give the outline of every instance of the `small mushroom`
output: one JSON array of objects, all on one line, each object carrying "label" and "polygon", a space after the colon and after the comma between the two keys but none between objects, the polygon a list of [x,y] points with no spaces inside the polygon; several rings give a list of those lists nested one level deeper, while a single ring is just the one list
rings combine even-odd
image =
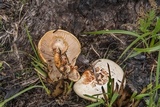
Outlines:
[{"label": "small mushroom", "polygon": [[79,80],[80,79],[80,75],[78,71],[77,72],[77,67],[72,67],[70,72],[68,76],[68,80],[69,79],[75,82]]},{"label": "small mushroom", "polygon": [[[105,91],[107,92],[107,85],[109,78],[109,73],[108,66],[109,64],[111,74],[111,78],[114,78],[114,90],[118,84],[119,87],[117,88],[120,88],[124,73],[120,66],[118,65],[114,62],[110,60],[106,59],[98,59],[92,64],[93,68],[89,70],[86,70],[82,75],[80,79],[75,83],[73,88],[76,94],[85,99],[93,101],[97,101],[95,99],[88,97],[84,96],[86,95],[90,95],[91,96],[97,94],[102,94],[97,97],[99,98],[103,98],[102,92],[102,88],[101,87],[103,86]],[[123,86],[125,86],[125,82],[124,80]]]},{"label": "small mushroom", "polygon": [[[71,75],[74,72],[68,70],[73,70],[68,67],[74,68],[76,61],[77,58],[81,51],[81,46],[77,38],[72,34],[68,32],[63,30],[59,30],[55,31],[56,30],[51,30],[44,34],[44,35],[40,40],[38,44],[38,51],[41,58],[44,62],[48,64],[48,68],[49,70],[48,75],[50,79],[54,82],[54,81],[58,81],[60,79],[68,77],[69,74]],[[77,70],[76,73],[74,71],[75,74],[80,74],[79,73]],[[70,78],[68,79],[73,78],[69,76]],[[80,76],[76,78],[80,78]],[[73,77],[74,78],[76,77]]]}]

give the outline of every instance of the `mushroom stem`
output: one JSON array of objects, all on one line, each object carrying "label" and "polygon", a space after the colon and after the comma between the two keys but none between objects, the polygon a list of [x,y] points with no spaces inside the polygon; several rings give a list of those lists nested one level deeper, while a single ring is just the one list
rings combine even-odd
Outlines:
[{"label": "mushroom stem", "polygon": [[61,51],[57,46],[54,50],[53,48],[53,54],[54,58],[53,59],[55,64],[58,69],[61,67],[62,61],[61,55]]}]

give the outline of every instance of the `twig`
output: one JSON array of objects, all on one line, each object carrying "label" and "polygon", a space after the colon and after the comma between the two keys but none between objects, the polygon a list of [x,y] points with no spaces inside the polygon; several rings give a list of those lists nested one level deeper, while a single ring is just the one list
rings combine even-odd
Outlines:
[{"label": "twig", "polygon": [[120,39],[112,33],[110,33],[111,35],[112,36],[119,41],[124,45],[126,44]]},{"label": "twig", "polygon": [[98,57],[101,58],[100,54],[94,49],[93,45],[91,45],[91,49],[95,52]]}]

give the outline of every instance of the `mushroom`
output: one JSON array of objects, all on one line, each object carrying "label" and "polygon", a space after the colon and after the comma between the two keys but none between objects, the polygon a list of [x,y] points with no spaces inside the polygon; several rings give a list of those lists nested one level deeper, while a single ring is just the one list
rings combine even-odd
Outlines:
[{"label": "mushroom", "polygon": [[[40,40],[38,44],[38,51],[41,58],[45,63],[47,63],[49,71],[48,74],[49,77],[53,82],[63,78],[67,78],[70,73],[74,73],[71,71],[68,71],[68,68],[71,70],[70,68],[74,68],[76,61],[77,58],[81,51],[81,46],[77,38],[72,34],[64,30],[60,30],[60,29],[58,30],[53,30],[49,31],[46,33],[44,35]],[[74,76],[78,76],[76,77],[70,77],[69,75],[69,79],[77,81],[78,79],[76,80],[72,78],[80,78],[80,75],[71,75]],[[75,74],[79,74],[79,72],[74,70],[74,72]]]},{"label": "mushroom", "polygon": [[51,30],[44,34],[44,35],[40,40],[38,44],[38,47],[39,53],[43,61],[46,62],[49,60],[53,59],[53,48],[54,48],[58,47],[61,51],[62,55],[65,51],[66,53],[66,54],[70,63],[72,64],[70,65],[75,65],[76,60],[81,51],[81,46],[77,38],[72,34],[68,32],[63,30],[59,30],[55,31],[56,30]]},{"label": "mushroom", "polygon": [[71,72],[69,73],[68,78],[69,79],[75,82],[79,80],[80,79],[80,75],[77,71],[77,67],[76,66],[71,68]]},{"label": "mushroom", "polygon": [[[85,96],[86,95],[90,95],[90,96],[94,95],[99,94],[98,98],[103,98],[102,92],[102,88],[101,87],[103,86],[105,91],[107,92],[107,84],[109,80],[109,75],[108,64],[110,68],[111,78],[114,78],[114,89],[116,89],[117,84],[119,87],[117,88],[120,88],[124,73],[120,66],[118,65],[114,62],[108,59],[99,59],[92,63],[93,68],[85,71],[84,72],[79,80],[74,84],[73,88],[76,94],[85,99],[92,101],[96,101],[95,99]],[[125,86],[125,82],[124,80],[123,86]]]}]

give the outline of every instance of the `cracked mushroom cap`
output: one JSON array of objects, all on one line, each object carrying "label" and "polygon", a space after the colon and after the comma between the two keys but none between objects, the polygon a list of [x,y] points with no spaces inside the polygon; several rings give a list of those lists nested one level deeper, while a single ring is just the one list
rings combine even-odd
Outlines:
[{"label": "cracked mushroom cap", "polygon": [[[75,83],[73,88],[76,94],[85,99],[92,101],[96,101],[97,100],[84,96],[86,94],[91,96],[96,94],[100,94],[102,93],[102,89],[101,87],[103,86],[105,91],[107,92],[107,85],[109,78],[109,73],[107,64],[109,64],[111,74],[111,78],[114,78],[114,88],[116,88],[116,85],[117,83],[120,88],[121,82],[123,78],[124,73],[120,66],[118,65],[114,62],[110,60],[106,59],[98,59],[92,64],[93,66],[93,71],[89,70],[86,70],[81,77],[80,80],[79,80]],[[98,98],[103,98],[103,95],[99,95]],[[123,85],[125,86],[125,81]]]},{"label": "cracked mushroom cap", "polygon": [[64,30],[60,30],[54,31],[56,30],[51,30],[44,34],[44,35],[40,40],[38,44],[38,49],[40,56],[44,62],[48,62],[49,60],[53,60],[53,49],[56,49],[57,47],[61,50],[61,54],[63,54],[65,51],[68,58],[70,64],[74,66],[76,62],[76,60],[81,51],[81,46],[77,38],[72,34]]}]

